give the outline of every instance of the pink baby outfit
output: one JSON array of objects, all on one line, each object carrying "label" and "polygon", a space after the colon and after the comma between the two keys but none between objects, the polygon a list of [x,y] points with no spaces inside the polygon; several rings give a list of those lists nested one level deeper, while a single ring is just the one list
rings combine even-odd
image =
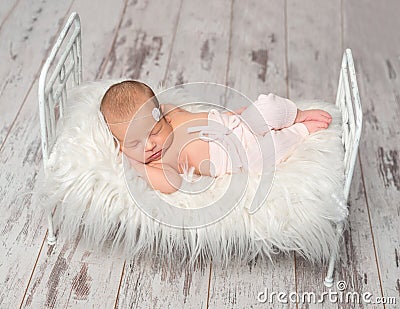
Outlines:
[{"label": "pink baby outfit", "polygon": [[259,95],[258,99],[240,115],[230,115],[222,113],[215,109],[210,110],[208,116],[208,126],[199,126],[187,128],[189,133],[199,131],[199,138],[209,142],[210,172],[212,176],[217,177],[226,174],[245,172],[259,174],[267,165],[272,166],[281,162],[289,156],[293,150],[309,132],[303,123],[294,123],[297,113],[297,106],[293,102],[270,93],[267,95],[263,94]]}]

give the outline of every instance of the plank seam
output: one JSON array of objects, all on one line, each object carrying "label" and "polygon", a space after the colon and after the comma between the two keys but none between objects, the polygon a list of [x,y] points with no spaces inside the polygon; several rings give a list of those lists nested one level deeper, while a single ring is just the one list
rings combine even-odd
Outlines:
[{"label": "plank seam", "polygon": [[101,78],[104,74],[106,67],[107,64],[110,58],[110,56],[113,51],[114,50],[119,31],[121,27],[126,11],[128,3],[128,0],[125,0],[125,2],[123,10],[121,14],[120,20],[115,31],[111,46],[102,65],[97,73],[95,78],[97,79]]},{"label": "plank seam", "polygon": [[[381,296],[384,297],[382,282],[379,264],[377,251],[376,247],[374,234],[372,224],[371,215],[369,205],[368,196],[365,185],[365,180],[363,172],[362,162],[360,153],[360,149],[358,149],[358,157],[360,168],[362,182],[365,199],[367,210],[369,223],[370,227],[372,242],[374,250],[375,259],[378,275],[380,286],[381,292]],[[384,308],[386,308],[385,304],[384,303]]]},{"label": "plank seam", "polygon": [[342,53],[344,50],[344,22],[343,5],[343,0],[340,0],[340,14],[341,22],[340,20],[341,26],[341,31],[340,35],[341,45],[341,49],[340,53]]},{"label": "plank seam", "polygon": [[209,308],[210,294],[211,283],[212,271],[212,260],[210,263],[209,274],[208,289],[207,294],[207,298],[206,307],[207,309]]},{"label": "plank seam", "polygon": [[288,50],[288,31],[287,12],[287,0],[285,0],[284,3],[284,27],[285,47],[285,67],[286,65],[285,72],[286,92],[286,97],[289,98],[290,98],[289,91],[289,69]]},{"label": "plank seam", "polygon": [[118,307],[117,306],[119,298],[120,291],[122,283],[123,278],[124,276],[124,272],[126,264],[126,260],[125,260],[122,267],[122,271],[119,283],[117,292],[115,301],[114,305],[114,309]]},{"label": "plank seam", "polygon": [[[294,271],[295,287],[296,295],[298,295],[298,291],[297,278],[297,271],[296,264],[297,262],[296,257],[296,253],[293,254],[294,264]],[[298,309],[299,304],[298,301],[297,296],[296,298],[296,309]]]},{"label": "plank seam", "polygon": [[229,85],[228,84],[228,80],[230,68],[231,49],[232,47],[231,46],[233,27],[233,20],[234,4],[234,0],[231,0],[230,13],[229,33],[228,44],[228,51],[226,67],[225,79],[224,84],[225,84],[224,99],[223,105],[226,106],[227,102],[227,89]]},{"label": "plank seam", "polygon": [[182,8],[183,0],[180,1],[180,6],[179,6],[177,18],[176,22],[174,26],[173,36],[172,39],[170,52],[168,56],[165,73],[163,79],[163,86],[165,85],[167,77],[167,75],[169,71],[170,62],[172,57],[173,49],[174,49],[175,41],[176,36],[178,27],[180,21],[180,17]]},{"label": "plank seam", "polygon": [[40,248],[34,265],[26,287],[24,293],[24,294],[21,301],[19,309],[20,308],[22,308],[22,306],[25,300],[27,292],[29,288],[34,273],[43,249],[44,244],[46,241],[47,236],[48,232],[47,230],[46,232]]},{"label": "plank seam", "polygon": [[[9,136],[23,107],[24,106],[31,91],[36,81],[37,80],[44,63],[46,60],[46,58],[44,58],[41,63],[39,67],[39,68],[34,76],[33,80],[24,98],[22,103],[17,112],[12,123],[11,124],[5,137],[1,145],[0,146],[0,152],[2,151]],[[61,30],[69,12],[75,0],[72,0],[72,1],[68,9],[66,14],[64,15],[63,22],[58,29],[57,33],[59,33]],[[51,42],[50,41],[49,47],[46,52],[45,54],[49,54],[50,51],[56,39],[56,37],[55,36]]]},{"label": "plank seam", "polygon": [[1,31],[4,24],[8,19],[11,15],[18,4],[19,4],[20,0],[17,0],[15,4],[14,4],[12,8],[10,8],[10,9],[3,20],[0,25],[0,31]]}]

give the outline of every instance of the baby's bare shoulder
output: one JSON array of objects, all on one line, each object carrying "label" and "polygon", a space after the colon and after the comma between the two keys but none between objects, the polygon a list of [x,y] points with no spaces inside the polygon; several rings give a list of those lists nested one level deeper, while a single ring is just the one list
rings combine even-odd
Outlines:
[{"label": "baby's bare shoulder", "polygon": [[164,114],[166,114],[178,112],[184,112],[185,110],[176,105],[172,104],[160,104],[162,110]]},{"label": "baby's bare shoulder", "polygon": [[190,116],[199,118],[203,118],[205,117],[203,116],[208,114],[208,112],[191,112],[185,109],[173,104],[161,104],[161,108],[164,114],[169,114],[170,116],[174,114],[182,114],[186,116]]}]

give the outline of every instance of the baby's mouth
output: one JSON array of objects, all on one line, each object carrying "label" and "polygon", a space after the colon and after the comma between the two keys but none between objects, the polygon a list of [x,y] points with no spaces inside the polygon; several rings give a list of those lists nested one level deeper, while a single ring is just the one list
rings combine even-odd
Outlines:
[{"label": "baby's mouth", "polygon": [[149,157],[149,160],[153,160],[158,158],[160,157],[162,153],[162,149],[160,150],[152,155],[152,156]]}]

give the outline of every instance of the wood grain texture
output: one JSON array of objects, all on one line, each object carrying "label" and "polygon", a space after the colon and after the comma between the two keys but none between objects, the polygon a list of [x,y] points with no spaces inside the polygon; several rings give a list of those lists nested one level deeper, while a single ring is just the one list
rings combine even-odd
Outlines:
[{"label": "wood grain texture", "polygon": [[321,99],[325,101],[334,103],[335,100],[342,54],[341,37],[341,27],[340,0],[330,1],[324,2],[323,5],[312,0],[308,1],[287,0],[287,47],[289,96],[292,100],[301,99]]},{"label": "wood grain texture", "polygon": [[31,1],[21,0],[13,11],[11,16],[6,20],[0,33],[0,41],[2,45],[0,52],[0,57],[3,63],[0,67],[0,150],[14,121],[26,99],[26,95],[31,89],[50,46],[54,39],[55,35],[62,23],[65,15],[71,4],[72,0],[49,4],[39,0]]},{"label": "wood grain texture", "polygon": [[[26,202],[20,203],[18,212],[15,206],[16,201],[3,201],[13,209],[6,221],[12,227],[11,223],[22,229],[25,236],[19,239],[12,235],[7,237],[8,251],[14,254],[16,260],[24,261],[23,265],[15,264],[13,259],[7,258],[7,262],[2,266],[9,269],[7,276],[16,271],[15,279],[22,278],[19,283],[21,287],[9,287],[14,292],[0,302],[4,306],[22,302],[24,307],[38,308],[92,305],[98,307],[106,303],[113,307],[116,297],[124,260],[118,258],[110,259],[106,256],[97,255],[83,246],[79,239],[71,243],[64,242],[60,236],[56,246],[48,247],[45,239],[47,222],[40,205],[32,205],[29,198],[25,198]],[[6,168],[10,169],[9,178],[13,181],[8,185],[10,198],[14,197],[13,191],[20,193],[34,189],[38,170],[42,168],[41,163],[39,120],[37,102],[37,83],[35,83],[28,95],[27,100],[20,112],[3,150],[0,155],[8,156]],[[88,6],[86,1],[76,1],[70,10],[80,10],[82,19],[92,20],[106,13],[109,22],[101,27],[97,26],[97,31],[90,32],[90,27],[85,29],[83,21],[83,37],[87,32],[92,34],[86,38],[84,45],[90,47],[101,42],[106,45],[109,40],[108,32],[118,24],[123,6],[123,1],[119,7],[114,3],[107,8],[104,4],[102,9],[108,8],[103,13]],[[101,49],[84,48],[84,59],[96,58],[97,53],[104,54]],[[26,250],[27,242],[27,238],[32,249]],[[96,62],[91,62],[91,66],[97,66]],[[1,287],[7,289],[10,283]],[[63,12],[68,17],[70,12]],[[112,12],[113,19],[108,16]],[[1,184],[7,183],[2,179]]]},{"label": "wood grain texture", "polygon": [[[15,58],[10,54],[1,56],[4,61],[0,71],[2,78],[2,90],[0,96],[1,126],[0,133],[2,145],[0,153],[0,202],[2,214],[0,221],[1,230],[0,277],[0,307],[9,307],[19,303],[22,299],[31,274],[34,268],[38,253],[41,249],[46,230],[44,224],[43,211],[35,205],[31,205],[31,193],[34,188],[38,172],[41,167],[41,155],[38,112],[37,111],[37,91],[31,91],[35,76],[37,76],[39,65],[44,57],[46,49],[41,46],[53,41],[46,32],[52,27],[57,27],[59,21],[63,19],[70,4],[68,1],[59,5],[45,5],[38,1],[32,1],[29,6],[27,2],[21,2],[4,25],[3,31],[0,32],[0,41],[8,46],[14,46],[18,54]],[[42,14],[46,14],[50,16],[48,20],[32,20]],[[13,124],[17,111],[21,106],[29,106],[18,113],[18,117]],[[36,51],[33,56],[28,54],[27,47]],[[7,132],[12,122],[13,130]],[[9,49],[2,49],[2,52],[9,52]]]},{"label": "wood grain texture", "polygon": [[210,282],[210,293],[209,308],[295,308],[297,304],[278,300],[276,294],[281,293],[289,294],[296,291],[294,271],[294,263],[293,252],[288,255],[280,254],[273,257],[273,263],[267,259],[261,260],[256,257],[254,264],[244,265],[230,265],[225,270],[218,265],[212,266],[212,276]]},{"label": "wood grain texture", "polygon": [[129,1],[127,7],[118,35],[115,40],[115,44],[110,52],[110,59],[104,69],[104,78],[116,78],[139,79],[143,82],[147,83],[153,88],[163,81],[170,56],[180,12],[181,0],[176,0],[167,4],[151,1]]},{"label": "wood grain texture", "polygon": [[225,1],[207,2],[185,1],[183,2],[174,45],[165,80],[166,85],[173,86],[189,82],[211,82],[225,84],[227,64],[227,57],[229,46],[230,12],[230,1],[224,0]]},{"label": "wood grain texture", "polygon": [[46,246],[40,255],[39,260],[23,303],[24,308],[106,308],[110,308],[114,306],[123,265],[123,260],[117,256],[108,256],[103,252],[97,252],[87,249],[87,245],[78,236],[75,241],[69,242],[60,242],[55,246]]},{"label": "wood grain texture", "polygon": [[[324,6],[316,5],[314,1],[288,1],[288,47],[290,96],[301,98],[306,95],[311,99],[321,99],[333,103],[336,95],[340,67],[343,50],[341,41],[342,31],[342,10],[341,1],[331,1]],[[341,260],[337,261],[334,276],[335,284],[344,279],[348,287],[344,292],[358,292],[360,296],[364,292],[369,292],[379,296],[380,288],[377,269],[373,262],[375,258],[374,248],[370,246],[372,238],[365,199],[359,192],[362,187],[363,183],[358,169],[354,176],[353,185],[350,197],[350,228],[344,235],[344,242],[342,243]],[[296,254],[296,274],[299,293],[308,292],[313,292],[319,295],[330,290],[322,284],[328,268],[325,267],[313,267]],[[327,299],[321,304],[299,304],[299,308],[353,308],[358,307],[363,308],[365,304],[358,304],[341,302],[331,303]],[[363,276],[373,279],[364,281]],[[332,291],[338,291],[334,285]],[[358,200],[354,200],[354,196],[358,196]],[[324,16],[324,18],[315,18],[318,16]],[[365,264],[361,259],[367,260]]]},{"label": "wood grain texture", "polygon": [[[258,94],[272,92],[284,96],[286,92],[285,34],[284,11],[283,2],[233,1],[231,40],[231,47],[229,57],[227,78],[229,86],[239,91],[252,100],[256,99]],[[210,308],[288,308],[287,304],[281,304],[276,301],[272,304],[267,302],[263,303],[258,301],[258,294],[267,290],[267,293],[296,291],[295,281],[294,260],[292,252],[289,256],[281,254],[275,257],[273,265],[268,259],[256,261],[255,265],[249,266],[230,265],[226,270],[213,264],[210,285]],[[251,102],[238,102],[236,95],[228,96],[227,106],[233,109]],[[227,94],[234,94],[230,90]],[[288,307],[293,307],[292,303]]]},{"label": "wood grain texture", "polygon": [[241,92],[254,101],[261,92],[267,94],[271,92],[281,96],[286,96],[286,72],[285,49],[285,27],[284,2],[275,2],[271,3],[256,1],[250,1],[243,3],[240,1],[233,1],[232,31],[231,36],[231,45],[228,64],[229,68],[227,76],[227,85]]},{"label": "wood grain texture", "polygon": [[[344,39],[345,45],[351,47],[356,61],[364,118],[362,135],[359,154],[367,206],[371,220],[373,237],[378,260],[380,278],[384,297],[397,297],[397,307],[400,300],[400,270],[398,254],[400,250],[400,223],[399,150],[400,132],[398,122],[400,111],[399,97],[400,81],[398,74],[400,70],[400,34],[394,30],[399,28],[400,24],[397,14],[400,9],[400,3],[396,1],[387,2],[384,7],[373,1],[365,1],[362,6],[357,6],[355,3],[344,1]],[[386,308],[397,308],[391,305],[387,305]]]},{"label": "wood grain texture", "polygon": [[[346,282],[347,288],[344,292],[357,292],[360,296],[364,293],[370,293],[375,297],[382,297],[379,273],[375,256],[376,252],[374,246],[373,234],[371,232],[371,223],[369,217],[369,213],[366,201],[366,196],[363,179],[361,173],[360,164],[358,158],[355,168],[349,198],[349,228],[344,232],[340,258],[336,265],[335,278],[335,282],[341,280]],[[338,308],[364,308],[365,304],[345,303],[341,303]],[[376,308],[381,308],[384,306],[376,304]]]},{"label": "wood grain texture", "polygon": [[156,256],[152,259],[147,259],[137,258],[126,262],[117,304],[116,308],[206,308],[207,304],[207,296],[209,277],[210,273],[208,265],[199,265],[192,269],[177,264],[169,268],[162,264]]},{"label": "wood grain texture", "polygon": [[11,16],[13,11],[17,5],[20,0],[3,0],[0,7],[0,32],[3,26],[3,25],[7,19]]}]

